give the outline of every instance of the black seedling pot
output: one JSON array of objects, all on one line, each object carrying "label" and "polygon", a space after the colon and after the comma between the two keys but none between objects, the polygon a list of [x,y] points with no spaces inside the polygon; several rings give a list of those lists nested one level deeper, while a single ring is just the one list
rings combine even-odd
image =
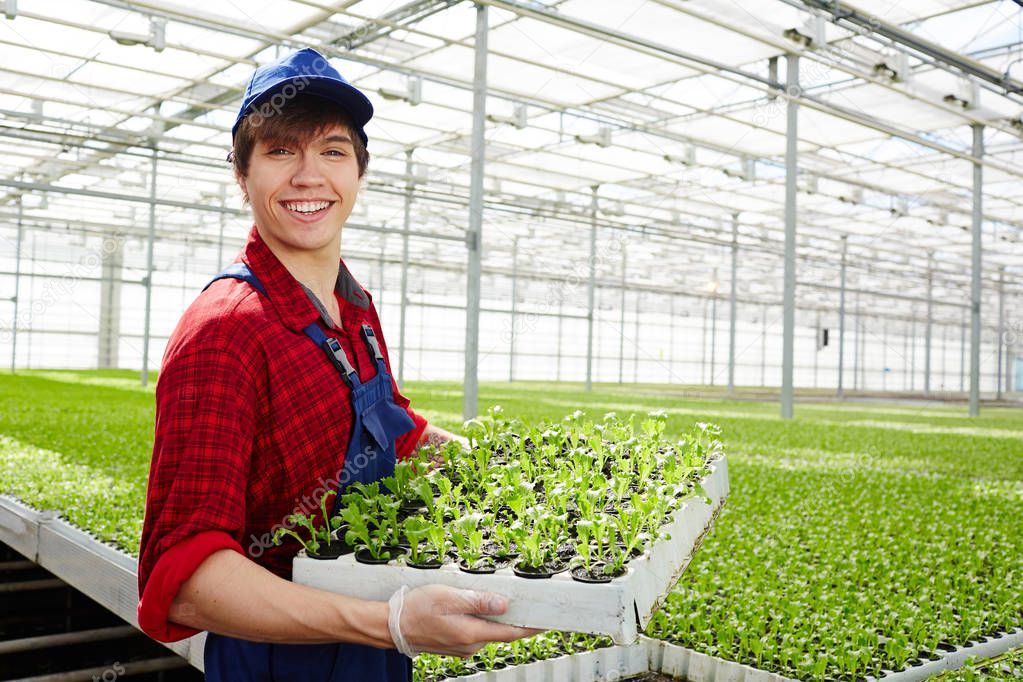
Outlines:
[{"label": "black seedling pot", "polygon": [[401,505],[399,509],[399,516],[404,515],[405,518],[419,514],[426,509],[426,504],[421,501],[413,501],[411,502],[407,502]]},{"label": "black seedling pot", "polygon": [[[319,553],[313,553],[307,550],[306,555],[310,558],[320,560],[331,560],[335,559],[353,550],[351,548],[338,541],[328,544],[321,544]],[[346,547],[348,551],[346,552]]]},{"label": "black seedling pot", "polygon": [[367,549],[363,548],[355,552],[355,559],[361,563],[374,565],[385,564],[399,556],[406,554],[406,549],[397,546],[390,545],[383,547],[386,557],[382,557],[378,559],[373,558]]},{"label": "black seedling pot", "polygon": [[588,571],[582,566],[577,566],[571,570],[571,576],[574,580],[585,583],[599,584],[600,583],[607,583],[612,580],[612,576],[603,574],[602,572],[594,572]]},{"label": "black seedling pot", "polygon": [[335,559],[341,556],[349,554],[355,551],[355,548],[344,541],[347,526],[342,526],[331,533],[333,539],[328,545],[320,544],[320,552],[315,554],[308,551],[306,553],[309,558],[318,559]]},{"label": "black seedling pot", "polygon": [[563,563],[573,558],[577,553],[575,546],[571,543],[565,543],[557,547],[556,553]]},{"label": "black seedling pot", "polygon": [[583,566],[578,566],[572,569],[571,574],[572,578],[580,582],[589,583],[607,583],[616,578],[623,575],[627,572],[624,568],[616,573],[610,574],[604,573],[605,564],[597,562],[593,564],[591,571],[587,571]]},{"label": "black seedling pot", "polygon": [[458,565],[461,571],[472,574],[491,574],[497,571],[497,567],[492,559],[485,557],[477,561],[475,565],[470,567],[464,559],[458,560]]},{"label": "black seedling pot", "polygon": [[483,543],[482,550],[483,554],[488,557],[492,557],[496,559],[513,559],[518,558],[519,554],[514,543],[511,544],[511,551],[502,555],[502,550],[498,544],[493,542]]},{"label": "black seedling pot", "polygon": [[521,561],[513,567],[513,572],[520,577],[531,579],[540,579],[549,578],[555,574],[567,570],[568,565],[560,562],[549,562],[540,567],[524,566]]},{"label": "black seedling pot", "polygon": [[430,554],[427,560],[420,562],[414,562],[407,558],[405,562],[410,567],[423,570],[439,569],[443,565],[443,561],[437,558],[435,554]]}]

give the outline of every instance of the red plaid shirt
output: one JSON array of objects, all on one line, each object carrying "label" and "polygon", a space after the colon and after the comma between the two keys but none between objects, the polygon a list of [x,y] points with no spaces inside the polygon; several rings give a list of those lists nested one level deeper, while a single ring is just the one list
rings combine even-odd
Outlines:
[{"label": "red plaid shirt", "polygon": [[[244,554],[283,578],[290,578],[295,544],[273,547],[269,535],[290,513],[318,511],[318,496],[335,485],[349,443],[352,419],[348,388],[325,355],[301,330],[314,321],[339,340],[364,382],[377,374],[374,362],[358,330],[367,321],[376,333],[386,360],[387,354],[379,319],[368,293],[358,285],[341,262],[336,291],[343,328],[331,330],[303,287],[278,260],[253,228],[241,258],[267,289],[266,298],[244,282],[232,279],[216,281],[186,311],[168,343],[156,389],[156,428],[139,562],[139,625],[148,635],[162,641],[175,641],[198,631],[169,622],[166,615],[181,585],[212,552],[227,548]],[[417,426],[395,444],[400,458],[410,455],[427,425],[394,386],[394,400],[411,414]]]}]

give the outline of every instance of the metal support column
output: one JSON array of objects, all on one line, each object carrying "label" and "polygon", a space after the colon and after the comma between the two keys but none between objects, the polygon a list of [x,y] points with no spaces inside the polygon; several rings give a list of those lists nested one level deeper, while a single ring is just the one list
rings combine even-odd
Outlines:
[{"label": "metal support column", "polygon": [[888,331],[887,320],[883,318],[882,323],[882,391],[887,391],[887,386],[888,364],[887,360],[888,354]]},{"label": "metal support column", "polygon": [[932,345],[933,309],[933,253],[929,252],[928,257],[927,284],[926,324],[925,333],[925,356],[924,379],[924,394],[929,395],[931,391]]},{"label": "metal support column", "polygon": [[853,348],[853,390],[860,390],[859,380],[860,376],[859,366],[860,360],[860,355],[859,350],[862,333],[862,327],[860,318],[859,299],[859,294],[857,291],[854,298],[855,338]]},{"label": "metal support column", "polygon": [[557,336],[556,367],[556,381],[561,381],[562,359],[563,325],[563,303],[564,297],[559,294],[558,301]]},{"label": "metal support column", "polygon": [[595,292],[596,258],[597,214],[597,194],[599,186],[595,185],[591,187],[591,220],[590,243],[587,318],[588,322],[586,368],[585,391],[592,392],[593,355],[595,316]]},{"label": "metal support column", "polygon": [[622,252],[621,279],[620,318],[620,322],[619,326],[620,330],[619,358],[618,379],[619,384],[623,383],[624,353],[625,314],[626,298],[627,257],[627,251],[623,243]]},{"label": "metal support column", "polygon": [[703,315],[701,331],[701,352],[700,375],[701,385],[707,385],[706,374],[707,341],[708,323],[708,309],[709,301],[703,300]]},{"label": "metal support column", "polygon": [[911,327],[910,366],[910,391],[915,391],[915,368],[917,341],[915,334],[916,321],[915,316],[915,310],[912,311],[913,318],[911,321]]},{"label": "metal support column", "polygon": [[767,328],[768,330],[767,319],[769,307],[765,303],[763,307],[762,322],[761,349],[761,372],[760,383],[761,387],[766,387],[766,357],[767,335]]},{"label": "metal support column", "polygon": [[641,338],[640,329],[642,305],[642,292],[637,291],[635,298],[635,313],[634,336],[634,355],[633,359],[634,371],[633,370],[634,383],[639,383],[638,370],[640,347],[640,340]]},{"label": "metal support column", "polygon": [[972,238],[971,297],[971,333],[969,416],[979,416],[980,400],[980,370],[982,270],[982,218],[983,167],[979,161],[984,154],[983,143],[983,125],[972,124],[973,139],[972,152],[976,160],[973,164]]},{"label": "metal support column", "polygon": [[511,307],[510,314],[511,318],[509,342],[509,382],[514,382],[515,354],[516,322],[516,311],[518,279],[517,267],[518,259],[518,236],[514,236],[512,248],[512,278]]},{"label": "metal support column", "polygon": [[[783,343],[781,405],[781,418],[788,419],[793,418],[794,380],[795,293],[796,285],[796,218],[798,131],[798,102],[793,98],[787,101],[785,206],[784,292]],[[792,98],[798,95],[798,55],[786,55],[786,88]]]},{"label": "metal support column", "polygon": [[464,383],[463,418],[467,420],[476,417],[478,410],[478,364],[481,285],[483,189],[485,149],[485,124],[486,120],[488,11],[485,4],[476,4],[475,56],[473,95],[473,126],[472,130],[469,226],[467,236],[468,259]]},{"label": "metal support column", "polygon": [[[710,385],[713,386],[716,384],[716,338],[717,318],[716,314],[717,300],[717,292],[715,292],[711,301],[711,331],[710,354]],[[715,280],[717,280],[716,273]]]},{"label": "metal support column", "polygon": [[[124,235],[116,232],[103,238],[101,249],[101,271],[99,313],[99,325],[97,337],[97,368],[119,368],[119,354],[121,319],[121,297]],[[185,257],[182,282],[182,307],[187,303],[184,299],[187,289],[189,259]]]},{"label": "metal support column", "polygon": [[143,387],[147,386],[148,382],[149,362],[149,351],[151,316],[152,284],[154,265],[154,253],[156,210],[157,178],[158,165],[156,145],[152,149],[150,181],[149,221],[147,239],[147,273],[145,277],[145,299],[142,366],[140,380]]},{"label": "metal support column", "polygon": [[821,328],[820,311],[818,310],[816,314],[815,329],[815,347],[813,367],[813,386],[816,390],[818,386],[819,354],[822,349],[821,342]]},{"label": "metal support column", "polygon": [[842,245],[840,268],[840,289],[839,312],[839,336],[838,369],[837,397],[842,398],[844,394],[843,380],[844,370],[845,326],[846,273],[847,259],[848,235],[842,235],[841,239]]},{"label": "metal support column", "polygon": [[996,380],[996,399],[1001,401],[1003,392],[1003,374],[1004,332],[1004,290],[1005,270],[1003,265],[1000,269],[1000,273],[998,285],[998,312],[997,335],[996,341],[997,349],[997,364],[998,366]]},{"label": "metal support column", "polygon": [[409,234],[411,219],[411,209],[414,191],[412,158],[414,150],[410,148],[405,151],[405,169],[406,181],[404,205],[400,291],[399,336],[398,371],[397,381],[399,388],[404,388],[404,376],[406,340],[409,254]]},{"label": "metal support column", "polygon": [[19,315],[20,276],[21,270],[21,254],[23,242],[23,195],[18,195],[18,202],[15,271],[14,293],[12,298],[13,306],[13,315],[11,331],[12,337],[10,370],[13,374],[16,370],[16,356]]},{"label": "metal support column", "polygon": [[960,326],[960,387],[959,389],[961,393],[965,392],[965,384],[966,352],[966,331],[967,325],[966,314],[966,310],[964,309]]},{"label": "metal support column", "polygon": [[909,341],[910,335],[907,329],[902,328],[903,336],[902,370],[903,381],[902,382],[902,391],[909,391],[909,373],[908,369],[909,347]]},{"label": "metal support column", "polygon": [[948,325],[941,325],[941,351],[940,378],[938,382],[939,389],[946,392],[946,379],[947,375],[946,371],[947,365],[947,350],[948,346],[947,339]]},{"label": "metal support column", "polygon": [[867,390],[867,331],[865,322],[861,318],[860,325],[860,355],[859,366],[861,375],[859,383],[861,390]]},{"label": "metal support column", "polygon": [[732,213],[731,271],[730,304],[729,349],[729,357],[727,391],[727,396],[733,396],[735,389],[736,334],[737,300],[737,266],[738,244],[737,240],[738,232],[738,213]]},{"label": "metal support column", "polygon": [[675,335],[675,295],[669,295],[669,341],[668,358],[669,376],[674,384],[675,371],[674,373],[674,357]]}]

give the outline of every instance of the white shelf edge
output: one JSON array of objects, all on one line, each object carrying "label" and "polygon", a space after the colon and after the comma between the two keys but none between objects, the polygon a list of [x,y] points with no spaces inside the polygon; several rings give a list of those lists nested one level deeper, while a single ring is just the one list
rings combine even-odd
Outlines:
[{"label": "white shelf edge", "polygon": [[[6,494],[0,494],[0,540],[138,629],[137,614],[138,595],[136,559],[63,520],[56,512],[35,510]],[[162,644],[202,671],[205,632],[184,640]]]}]

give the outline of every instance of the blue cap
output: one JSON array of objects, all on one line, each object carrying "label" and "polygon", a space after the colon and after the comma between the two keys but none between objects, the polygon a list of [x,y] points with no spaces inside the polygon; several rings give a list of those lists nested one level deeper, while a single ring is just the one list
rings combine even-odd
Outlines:
[{"label": "blue cap", "polygon": [[243,119],[250,114],[268,117],[279,112],[290,100],[299,95],[312,95],[327,99],[341,107],[348,115],[355,130],[365,144],[368,140],[363,128],[373,115],[373,106],[363,94],[340,75],[319,52],[310,48],[304,48],[275,62],[257,68],[246,90],[244,99],[232,129],[232,140]]}]

